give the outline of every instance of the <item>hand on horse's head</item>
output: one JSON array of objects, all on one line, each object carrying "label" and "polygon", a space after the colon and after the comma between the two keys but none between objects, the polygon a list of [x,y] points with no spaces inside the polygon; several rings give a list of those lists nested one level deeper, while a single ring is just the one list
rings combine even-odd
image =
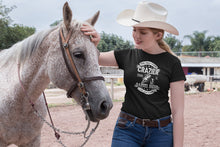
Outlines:
[{"label": "hand on horse's head", "polygon": [[100,40],[101,39],[99,34],[91,25],[87,24],[83,24],[81,28],[81,31],[85,33],[83,34],[90,36],[91,41],[95,44],[96,48]]}]

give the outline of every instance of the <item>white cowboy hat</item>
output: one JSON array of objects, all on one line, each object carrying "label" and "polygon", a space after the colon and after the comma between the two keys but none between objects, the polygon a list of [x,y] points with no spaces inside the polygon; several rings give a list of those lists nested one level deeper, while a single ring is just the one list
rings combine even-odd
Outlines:
[{"label": "white cowboy hat", "polygon": [[141,1],[138,5],[136,9],[137,10],[127,9],[121,12],[118,16],[116,21],[120,24],[125,26],[144,27],[154,28],[161,29],[175,35],[179,35],[179,33],[177,29],[173,26],[167,23],[166,22],[166,18],[168,13],[166,9],[160,5],[159,5],[155,3],[145,1]]}]

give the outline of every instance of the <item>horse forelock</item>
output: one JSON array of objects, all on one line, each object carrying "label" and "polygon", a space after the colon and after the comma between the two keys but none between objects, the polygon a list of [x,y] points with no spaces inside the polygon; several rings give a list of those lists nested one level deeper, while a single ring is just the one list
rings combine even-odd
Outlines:
[{"label": "horse forelock", "polygon": [[[80,36],[79,33],[80,31],[81,33],[80,27],[81,27],[83,23],[87,23],[86,22],[82,22],[75,20],[74,19],[71,23],[71,25],[70,29],[73,29],[72,33],[73,32],[71,37],[73,40],[78,37]],[[67,36],[68,32],[68,31],[65,26],[64,22],[61,22],[60,27],[64,32],[64,36]]]}]

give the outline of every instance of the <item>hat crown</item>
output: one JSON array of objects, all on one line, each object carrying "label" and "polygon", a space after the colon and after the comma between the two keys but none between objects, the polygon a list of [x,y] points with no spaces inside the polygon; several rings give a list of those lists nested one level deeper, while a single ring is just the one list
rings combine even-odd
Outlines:
[{"label": "hat crown", "polygon": [[137,10],[127,9],[125,10],[120,13],[117,18],[117,22],[122,25],[126,26],[141,27],[145,27],[152,28],[161,29],[170,33],[177,35],[179,34],[178,30],[175,27],[168,23],[166,21],[168,13],[166,9],[162,6],[155,3],[144,1],[141,2],[140,1],[136,9]]},{"label": "hat crown", "polygon": [[159,21],[166,22],[167,15],[168,13],[166,9],[160,5],[158,5],[158,4],[145,1],[140,1],[135,11],[133,18],[134,19],[137,21],[143,22],[146,21]]}]

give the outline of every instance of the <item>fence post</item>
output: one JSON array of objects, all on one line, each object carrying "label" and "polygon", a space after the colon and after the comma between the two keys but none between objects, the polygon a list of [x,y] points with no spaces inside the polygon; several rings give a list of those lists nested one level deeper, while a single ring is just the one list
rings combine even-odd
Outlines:
[{"label": "fence post", "polygon": [[212,90],[213,86],[212,87],[213,77],[210,76],[210,90]]},{"label": "fence post", "polygon": [[114,78],[110,78],[111,80],[111,92],[112,100],[114,100]]}]

